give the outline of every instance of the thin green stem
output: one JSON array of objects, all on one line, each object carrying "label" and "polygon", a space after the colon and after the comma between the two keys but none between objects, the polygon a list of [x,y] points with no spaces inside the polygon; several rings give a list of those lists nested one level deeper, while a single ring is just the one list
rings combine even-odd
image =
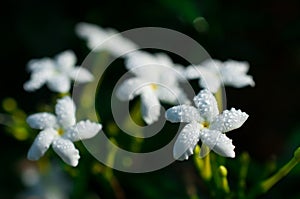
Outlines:
[{"label": "thin green stem", "polygon": [[261,187],[263,192],[267,192],[270,188],[285,176],[297,165],[298,161],[294,158],[292,158],[289,162],[282,167],[279,171],[269,178],[265,180],[261,183]]},{"label": "thin green stem", "polygon": [[300,147],[299,147],[295,150],[294,155],[295,156],[280,169],[273,175],[267,179],[261,182],[249,195],[250,197],[248,198],[254,198],[258,195],[264,193],[265,193],[268,191],[278,182],[290,172],[300,161]]}]

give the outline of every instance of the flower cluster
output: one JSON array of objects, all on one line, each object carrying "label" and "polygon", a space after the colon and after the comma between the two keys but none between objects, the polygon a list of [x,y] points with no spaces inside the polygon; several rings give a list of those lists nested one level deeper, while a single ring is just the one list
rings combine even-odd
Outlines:
[{"label": "flower cluster", "polygon": [[[137,50],[138,46],[133,42],[117,33],[117,31],[110,29],[104,29],[93,24],[79,23],[76,27],[76,32],[81,38],[86,39],[89,48],[99,51],[104,50],[115,56],[124,58],[125,67],[134,76],[123,81],[117,89],[116,95],[121,100],[131,100],[140,95],[141,105],[141,111],[143,119],[149,126],[158,120],[161,114],[161,102],[176,105],[166,111],[165,118],[171,122],[183,122],[187,124],[180,133],[175,143],[173,154],[175,159],[181,160],[188,159],[200,139],[202,143],[200,156],[203,157],[211,150],[222,156],[235,158],[234,146],[225,133],[240,127],[248,118],[247,114],[234,108],[219,113],[217,102],[214,95],[220,88],[222,84],[237,87],[254,86],[253,78],[246,74],[249,69],[249,63],[230,60],[223,62],[216,60],[207,60],[196,66],[192,65],[185,67],[175,63],[167,54],[162,53],[152,54],[145,51]],[[102,128],[101,124],[94,123],[88,120],[76,123],[75,114],[75,104],[69,96],[58,100],[55,109],[55,115],[50,113],[38,113],[27,117],[27,123],[33,128],[41,130],[28,152],[28,159],[36,160],[43,156],[50,146],[68,165],[77,166],[80,155],[73,143],[81,139],[88,139],[94,137]],[[71,79],[80,83],[86,83],[93,80],[93,75],[81,67],[75,67],[76,57],[72,51],[65,51],[53,59],[45,58],[30,61],[27,68],[31,73],[31,79],[23,85],[26,91],[33,91],[41,87],[45,84],[54,92],[65,93],[69,92],[71,87]],[[199,85],[203,88],[193,100],[196,107],[190,105],[191,101],[181,86],[185,79],[199,79]]]},{"label": "flower cluster", "polygon": [[[27,118],[27,122],[31,128],[42,130],[35,139],[27,154],[28,159],[33,160],[37,160],[42,157],[51,145],[54,151],[68,164],[75,167],[78,163],[80,157],[79,152],[74,146],[73,142],[94,137],[102,128],[101,124],[94,123],[88,120],[76,123],[75,113],[76,107],[72,99],[68,96],[67,96],[60,99],[58,99],[55,108],[55,115],[46,112],[33,114]],[[93,80],[93,75],[87,70],[81,67],[75,67],[76,59],[75,55],[72,51],[68,50],[57,55],[54,59],[46,58],[31,60],[28,65],[28,69],[31,73],[31,79],[24,84],[24,89],[27,91],[34,91],[40,88],[45,84],[47,84],[48,88],[54,92],[63,93],[68,93],[71,88],[71,80],[81,83],[86,83]]]}]

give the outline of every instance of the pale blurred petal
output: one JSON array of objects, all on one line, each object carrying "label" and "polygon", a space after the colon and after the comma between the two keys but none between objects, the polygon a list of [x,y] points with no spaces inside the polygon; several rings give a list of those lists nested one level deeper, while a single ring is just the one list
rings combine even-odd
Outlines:
[{"label": "pale blurred petal", "polygon": [[153,55],[147,52],[143,51],[135,51],[133,52],[128,54],[125,60],[125,66],[128,70],[129,71],[137,76],[151,81],[158,82],[159,79],[162,66],[161,63],[158,62],[157,58]]},{"label": "pale blurred petal", "polygon": [[173,150],[173,155],[175,159],[180,160],[187,160],[190,155],[193,154],[193,151],[199,140],[200,128],[200,124],[196,122],[192,122],[192,123],[187,124],[182,130],[177,138],[176,142],[175,142]]},{"label": "pale blurred petal", "polygon": [[82,67],[77,67],[72,70],[71,70],[69,75],[71,79],[72,79],[76,82],[81,83],[91,82],[94,78],[92,74],[86,69]]},{"label": "pale blurred petal", "polygon": [[175,106],[167,110],[165,114],[166,119],[171,122],[184,122],[189,123],[193,121],[201,122],[203,120],[200,116],[198,109],[195,108],[195,107],[187,105],[178,105],[180,106]]},{"label": "pale blurred petal", "polygon": [[97,123],[92,122],[88,120],[84,121],[81,121],[73,126],[67,129],[64,135],[62,136],[74,142],[77,141],[91,138],[95,136],[102,128],[102,125]]},{"label": "pale blurred petal", "polygon": [[232,143],[232,140],[230,139],[224,134],[219,131],[207,129],[202,129],[199,138],[200,136],[201,142],[202,140],[203,145],[201,149],[203,148],[203,150],[204,151],[200,151],[200,157],[203,157],[208,153],[209,149],[213,150],[213,151],[222,156],[227,157],[231,157],[231,158],[235,157],[234,146]]},{"label": "pale blurred petal", "polygon": [[63,159],[63,161],[72,166],[75,167],[78,165],[79,157],[80,159],[79,152],[75,147],[74,144],[70,140],[62,138],[57,138],[59,139],[55,139],[52,144],[52,147],[57,154]]},{"label": "pale blurred petal", "polygon": [[57,116],[58,123],[65,129],[75,124],[76,123],[75,112],[76,110],[75,105],[72,99],[68,96],[64,97],[64,98],[57,100],[57,103],[55,107],[55,112]]},{"label": "pale blurred petal", "polygon": [[205,89],[203,91],[202,89],[198,95],[194,97],[194,102],[197,107],[198,107],[201,118],[202,116],[205,120],[209,121],[213,121],[212,120],[215,116],[219,114],[217,103],[215,98],[211,92],[209,90]]},{"label": "pale blurred petal", "polygon": [[55,92],[64,93],[69,92],[69,91],[71,87],[71,83],[69,77],[65,75],[58,74],[56,75],[54,77],[54,75],[50,78],[48,79],[47,84],[48,88],[53,91]]},{"label": "pale blurred petal", "polygon": [[120,34],[116,30],[107,28],[105,29],[99,26],[93,24],[85,23],[81,23],[77,24],[76,29],[76,33],[82,38],[87,40],[87,44],[90,49],[102,50],[106,50],[112,54],[113,55],[117,57],[133,50],[137,49],[137,45],[128,39],[124,37]]},{"label": "pale blurred petal", "polygon": [[249,63],[245,61],[239,61],[229,60],[225,62],[224,62],[223,66],[222,66],[220,71],[221,71],[222,78],[224,82],[224,84],[232,86],[238,88],[244,87],[249,85],[254,87],[255,83],[252,76],[246,74],[249,69]]},{"label": "pale blurred petal", "polygon": [[75,66],[77,59],[73,51],[69,50],[68,50],[59,54],[55,57],[57,64],[57,68],[58,70],[66,73],[68,72]]},{"label": "pale blurred petal", "polygon": [[54,129],[49,128],[42,131],[38,134],[28,152],[27,157],[30,160],[37,160],[44,155],[45,152],[47,151],[51,144],[53,140],[58,134]]},{"label": "pale blurred petal", "polygon": [[54,64],[53,60],[47,57],[39,59],[33,59],[28,62],[27,67],[28,71],[30,72],[34,72],[42,70],[48,70],[54,68],[55,64]]},{"label": "pale blurred petal", "polygon": [[78,36],[79,36],[82,38],[87,40],[87,44],[90,49],[93,49],[106,40],[110,35],[102,28],[96,25],[82,22],[76,25],[76,29],[75,30]]},{"label": "pale blurred petal", "polygon": [[116,95],[120,100],[124,100],[125,101],[133,99],[136,96],[140,94],[145,87],[149,86],[149,82],[148,84],[145,80],[138,78],[131,78],[126,80],[120,84],[116,91]]},{"label": "pale blurred petal", "polygon": [[183,89],[182,89],[178,86],[167,87],[163,86],[159,86],[159,87],[157,90],[157,94],[160,100],[167,103],[174,104],[190,104],[190,102],[185,93]]},{"label": "pale blurred petal", "polygon": [[34,91],[40,88],[46,83],[48,79],[52,77],[53,73],[53,68],[47,67],[47,66],[39,69],[38,70],[36,65],[35,69],[33,69],[30,79],[26,82],[25,83],[23,87],[24,87],[24,90],[29,91],[29,92]]},{"label": "pale blurred petal", "polygon": [[52,114],[44,112],[45,113],[38,113],[30,115],[26,120],[26,121],[29,125],[29,126],[33,128],[43,130],[41,129],[52,128],[56,128],[57,126],[57,122],[56,117]]},{"label": "pale blurred petal", "polygon": [[216,117],[215,117],[210,126],[210,129],[215,130],[217,130],[223,132],[227,132],[238,128],[242,126],[249,116],[247,113],[240,111],[242,110],[237,110],[234,108],[230,109],[232,110],[226,110],[221,114]]},{"label": "pale blurred petal", "polygon": [[160,115],[160,110],[161,106],[159,101],[157,97],[153,91],[152,92],[151,88],[145,88],[141,94],[141,106],[142,116],[144,120],[147,124],[151,124],[158,120],[158,119]]}]

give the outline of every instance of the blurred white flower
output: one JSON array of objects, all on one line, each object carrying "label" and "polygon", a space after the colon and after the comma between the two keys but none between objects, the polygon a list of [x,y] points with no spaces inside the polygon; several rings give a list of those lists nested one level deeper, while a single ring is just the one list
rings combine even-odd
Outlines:
[{"label": "blurred white flower", "polygon": [[165,54],[161,53],[153,55],[149,53],[140,51],[136,51],[127,55],[125,62],[126,68],[135,76],[124,81],[117,89],[116,95],[121,100],[132,100],[135,96],[140,95],[142,104],[142,115],[144,120],[147,124],[151,124],[156,121],[157,121],[160,115],[160,104],[159,100],[172,104],[187,103],[189,102],[184,92],[179,86],[179,82],[183,77],[181,73],[182,69],[181,66],[174,64],[170,58]]},{"label": "blurred white flower", "polygon": [[124,37],[115,30],[110,28],[104,29],[102,27],[92,24],[82,22],[77,24],[75,30],[78,36],[86,40],[87,40],[87,45],[89,49],[94,50],[96,47],[96,50],[105,50],[117,57],[121,56],[126,53],[130,51],[132,51],[138,48],[137,45],[128,39]]},{"label": "blurred white flower", "polygon": [[82,67],[75,67],[76,61],[76,56],[72,51],[68,50],[63,52],[59,54],[53,59],[48,58],[36,59],[29,61],[28,65],[28,69],[31,74],[30,80],[24,84],[24,89],[27,91],[34,91],[40,88],[45,84],[47,84],[48,88],[54,92],[65,93],[69,91],[71,86],[71,80],[73,80],[80,83],[84,83],[89,82],[93,80],[93,75],[89,71]]},{"label": "blurred white flower", "polygon": [[37,160],[42,157],[51,145],[55,152],[68,164],[74,167],[77,166],[79,158],[79,152],[74,146],[73,142],[80,140],[92,138],[101,130],[102,126],[101,124],[94,123],[87,120],[76,123],[75,112],[75,105],[72,99],[68,96],[58,100],[55,109],[56,116],[50,113],[43,112],[31,115],[27,118],[27,123],[33,128],[42,130],[35,139],[32,145],[27,154],[27,158],[31,160]]},{"label": "blurred white flower", "polygon": [[254,87],[255,83],[252,76],[246,74],[249,69],[249,63],[244,61],[238,61],[230,60],[223,62],[216,60],[206,60],[201,64],[195,66],[191,65],[186,68],[185,75],[187,79],[196,79],[200,78],[199,81],[199,85],[210,90],[211,92],[216,93],[220,87],[222,83],[228,86],[232,86],[238,88],[244,87],[249,85]]},{"label": "blurred white flower", "polygon": [[248,119],[248,114],[236,109],[226,110],[223,113],[219,114],[216,99],[208,89],[203,89],[198,95],[194,97],[194,102],[197,108],[189,105],[181,105],[173,107],[167,110],[165,114],[166,119],[172,122],[183,122],[188,123],[181,131],[174,145],[173,155],[175,159],[181,160],[188,159],[189,155],[193,154],[193,150],[201,138],[202,144],[200,155],[202,158],[208,153],[210,149],[222,156],[227,157],[235,157],[234,146],[231,139],[228,138],[224,133],[238,128]]}]

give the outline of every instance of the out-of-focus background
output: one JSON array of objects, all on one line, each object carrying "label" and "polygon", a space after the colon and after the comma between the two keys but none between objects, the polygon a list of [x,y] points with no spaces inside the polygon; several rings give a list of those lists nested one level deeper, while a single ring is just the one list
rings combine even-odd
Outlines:
[{"label": "out-of-focus background", "polygon": [[[249,74],[253,76],[256,84],[254,88],[248,87],[241,89],[226,87],[227,107],[237,107],[248,113],[250,117],[242,128],[229,134],[236,147],[237,156],[246,150],[253,161],[252,175],[260,174],[259,169],[264,166],[272,164],[276,160],[274,167],[280,166],[292,156],[292,152],[300,144],[300,108],[299,101],[300,93],[299,89],[300,67],[300,2],[296,0],[279,1],[237,0],[222,1],[218,0],[179,0],[123,1],[119,0],[101,1],[93,1],[89,0],[77,2],[73,1],[46,0],[42,1],[35,0],[19,1],[14,0],[0,2],[1,28],[0,34],[1,46],[0,101],[10,97],[16,100],[19,108],[27,114],[35,113],[39,104],[50,102],[47,87],[32,93],[28,93],[23,90],[23,83],[28,80],[29,76],[25,69],[27,62],[32,58],[52,57],[58,53],[71,48],[78,57],[78,63],[82,62],[89,51],[84,41],[75,35],[74,27],[79,22],[86,22],[123,31],[133,28],[151,26],[169,28],[183,33],[198,41],[213,58],[225,61],[229,59],[250,62]],[[189,198],[187,188],[187,178],[191,178],[198,184],[193,166],[190,162],[176,162],[164,169],[156,172],[144,174],[133,174],[119,173],[119,185],[126,198]],[[24,165],[29,164],[25,159],[27,151],[31,144],[32,139],[17,139],[9,132],[5,126],[1,126],[0,147],[0,161],[1,165],[0,176],[0,198],[17,198],[26,190],[21,175]],[[70,198],[108,198],[114,196],[113,191],[99,183],[93,178],[74,182],[68,189],[83,187],[84,191],[75,194],[71,190]],[[300,172],[298,167],[271,190],[264,198],[282,198],[286,192],[296,197],[300,195],[298,187]],[[86,182],[80,185],[75,182]],[[1,112],[5,112],[2,104]]]}]

